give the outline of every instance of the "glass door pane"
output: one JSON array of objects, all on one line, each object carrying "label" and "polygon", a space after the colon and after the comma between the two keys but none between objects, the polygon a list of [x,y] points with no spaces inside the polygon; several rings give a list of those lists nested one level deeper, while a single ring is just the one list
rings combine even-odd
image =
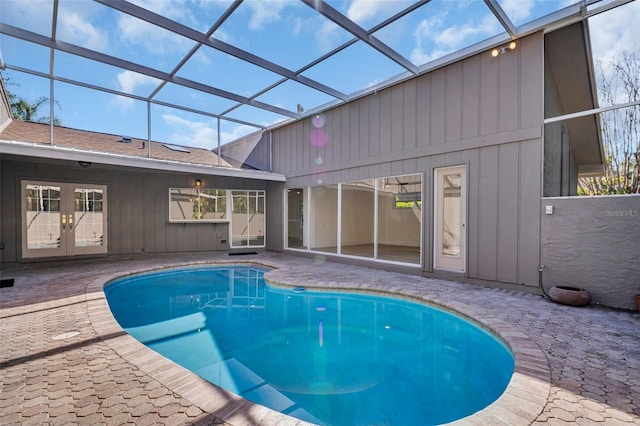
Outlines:
[{"label": "glass door pane", "polygon": [[[63,250],[61,238],[62,230],[61,201],[61,187],[57,185],[39,184],[28,184],[23,185],[24,203],[23,227],[26,237],[25,251],[22,257],[32,257],[42,255],[54,255]],[[41,252],[28,254],[32,250]]]},{"label": "glass door pane", "polygon": [[305,190],[302,188],[293,188],[287,190],[287,228],[286,226],[287,238],[286,240],[288,248],[307,248],[306,241],[305,218]]},{"label": "glass door pane", "polygon": [[249,241],[248,236],[248,196],[247,191],[231,191],[232,203],[232,234],[231,243],[232,247],[238,247],[247,246]]},{"label": "glass door pane", "polygon": [[417,264],[421,264],[421,241],[422,225],[421,174],[383,178],[378,179],[378,250],[377,258],[387,260]]},{"label": "glass door pane", "polygon": [[441,255],[456,257],[460,257],[461,226],[460,228],[461,218],[461,174],[447,174],[443,176],[443,226],[442,230]]},{"label": "glass door pane", "polygon": [[103,207],[103,190],[94,188],[75,188],[74,193],[74,211],[73,220],[75,240],[75,247],[104,246]]},{"label": "glass door pane", "polygon": [[337,185],[329,185],[309,188],[311,192],[310,213],[310,240],[309,244],[311,249],[324,252],[337,253],[338,188]]},{"label": "glass door pane", "polygon": [[434,231],[434,268],[464,272],[465,268],[465,255],[466,251],[465,244],[466,237],[465,224],[466,219],[465,190],[466,168],[462,167],[436,169],[435,174],[434,208],[435,212]]},{"label": "glass door pane", "polygon": [[341,221],[341,253],[349,255],[365,257],[374,257],[374,231],[375,209],[375,188],[373,180],[364,180],[342,184]]},{"label": "glass door pane", "polygon": [[248,191],[249,210],[248,211],[248,245],[251,246],[260,247],[265,245],[265,211],[264,213],[265,204],[264,191]]},{"label": "glass door pane", "polygon": [[231,206],[232,210],[231,229],[231,247],[265,247],[265,192],[261,190],[257,191],[236,190],[231,192]]}]

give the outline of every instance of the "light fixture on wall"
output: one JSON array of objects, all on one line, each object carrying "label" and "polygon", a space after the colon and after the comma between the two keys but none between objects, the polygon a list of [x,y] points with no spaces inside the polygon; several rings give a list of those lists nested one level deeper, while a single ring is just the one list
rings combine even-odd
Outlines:
[{"label": "light fixture on wall", "polygon": [[92,164],[91,162],[83,161],[78,161],[79,166],[83,168],[87,168],[91,166]]},{"label": "light fixture on wall", "polygon": [[500,55],[516,49],[517,45],[516,41],[511,41],[509,44],[504,46],[495,48],[491,52],[491,56],[495,58],[496,57]]},{"label": "light fixture on wall", "polygon": [[197,188],[201,187],[202,183],[200,179],[196,179],[195,184],[195,185]]}]

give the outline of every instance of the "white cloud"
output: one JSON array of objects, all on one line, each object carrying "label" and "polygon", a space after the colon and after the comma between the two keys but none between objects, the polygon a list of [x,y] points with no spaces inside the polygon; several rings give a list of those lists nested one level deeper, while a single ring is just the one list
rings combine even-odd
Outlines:
[{"label": "white cloud", "polygon": [[119,89],[124,92],[130,94],[134,93],[137,88],[141,86],[156,86],[160,84],[160,80],[146,75],[140,74],[127,70],[119,73],[118,72],[117,79],[119,85]]},{"label": "white cloud", "polygon": [[470,21],[462,25],[456,25],[445,28],[446,12],[444,12],[421,21],[415,29],[414,34],[415,47],[411,53],[411,61],[418,64],[424,64],[462,48],[472,40],[482,39],[495,34],[499,31],[499,25],[491,15],[487,15],[479,22],[474,22]]},{"label": "white cloud", "polygon": [[168,141],[173,144],[211,149],[217,147],[217,129],[205,122],[197,121],[190,121],[172,114],[163,114],[161,117],[169,126],[177,129],[168,136]]},{"label": "white cloud", "polygon": [[109,46],[108,39],[108,33],[105,31],[92,25],[88,18],[76,12],[70,13],[61,13],[59,17],[59,22],[57,27],[59,32],[59,38],[63,39],[90,49],[101,51],[107,51]]},{"label": "white cloud", "polygon": [[257,1],[249,1],[247,4],[251,10],[252,14],[249,21],[249,29],[256,31],[261,31],[265,25],[280,21],[282,10],[291,2],[286,0],[276,0],[268,1],[261,0]]},{"label": "white cloud", "polygon": [[408,6],[410,2],[405,0],[353,0],[349,6],[346,13],[347,17],[361,26],[363,26],[372,19],[380,16],[387,17],[403,9]]},{"label": "white cloud", "polygon": [[525,20],[531,16],[533,7],[535,6],[535,0],[504,0],[500,3],[503,9],[509,18],[513,21],[517,22],[521,22]]},{"label": "white cloud", "polygon": [[220,136],[221,140],[221,145],[234,141],[238,139],[254,132],[257,130],[255,127],[246,125],[239,125],[235,126],[231,132],[226,132],[222,131]]},{"label": "white cloud", "polygon": [[123,15],[118,19],[117,30],[121,40],[127,44],[133,46],[139,46],[144,48],[146,52],[159,55],[175,51],[184,53],[194,43],[182,37],[154,25],[139,20],[128,15]]},{"label": "white cloud", "polygon": [[443,31],[439,32],[435,39],[435,40],[438,45],[442,45],[447,49],[451,49],[453,50],[461,48],[466,40],[477,35],[488,36],[497,32],[498,23],[491,15],[487,15],[478,23],[468,23],[463,25],[459,25],[447,28]]},{"label": "white cloud", "polygon": [[319,51],[323,52],[327,52],[331,50],[336,47],[340,40],[341,32],[337,30],[339,27],[334,23],[330,21],[325,21],[315,35],[315,40],[318,47]]},{"label": "white cloud", "polygon": [[623,50],[632,50],[640,45],[640,30],[639,26],[640,20],[640,1],[635,1],[608,11],[595,16],[589,19],[589,25],[593,56],[596,62],[600,61],[608,73],[607,66],[614,58],[619,58]]},{"label": "white cloud", "polygon": [[2,0],[0,3],[0,14],[2,21],[10,24],[19,26],[34,32],[45,30],[45,32],[51,29],[52,2],[49,0],[32,0],[27,2],[23,0]]}]

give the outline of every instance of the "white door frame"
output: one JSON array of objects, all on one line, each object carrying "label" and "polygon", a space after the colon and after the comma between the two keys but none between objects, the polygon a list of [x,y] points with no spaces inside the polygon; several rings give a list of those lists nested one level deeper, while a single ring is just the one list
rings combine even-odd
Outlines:
[{"label": "white door frame", "polygon": [[[466,273],[467,235],[466,227],[467,219],[467,165],[462,165],[445,167],[434,168],[434,219],[433,224],[434,236],[433,255],[434,269],[439,269]],[[447,175],[459,179],[459,191],[457,195],[458,203],[452,205],[445,203],[444,180]],[[450,227],[449,238],[453,243],[450,250],[445,248],[446,242],[444,232],[445,226]],[[449,224],[445,224],[445,209],[449,210]]]}]

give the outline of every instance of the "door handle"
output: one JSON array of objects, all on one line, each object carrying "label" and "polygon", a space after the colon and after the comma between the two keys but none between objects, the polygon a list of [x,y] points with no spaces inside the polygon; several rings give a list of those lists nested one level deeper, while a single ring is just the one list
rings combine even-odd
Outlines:
[{"label": "door handle", "polygon": [[70,231],[73,230],[73,215],[69,214],[69,229]]},{"label": "door handle", "polygon": [[66,229],[66,215],[64,214],[61,215],[62,231],[64,232]]},{"label": "door handle", "polygon": [[464,227],[466,226],[465,223],[460,223],[459,226]]}]

